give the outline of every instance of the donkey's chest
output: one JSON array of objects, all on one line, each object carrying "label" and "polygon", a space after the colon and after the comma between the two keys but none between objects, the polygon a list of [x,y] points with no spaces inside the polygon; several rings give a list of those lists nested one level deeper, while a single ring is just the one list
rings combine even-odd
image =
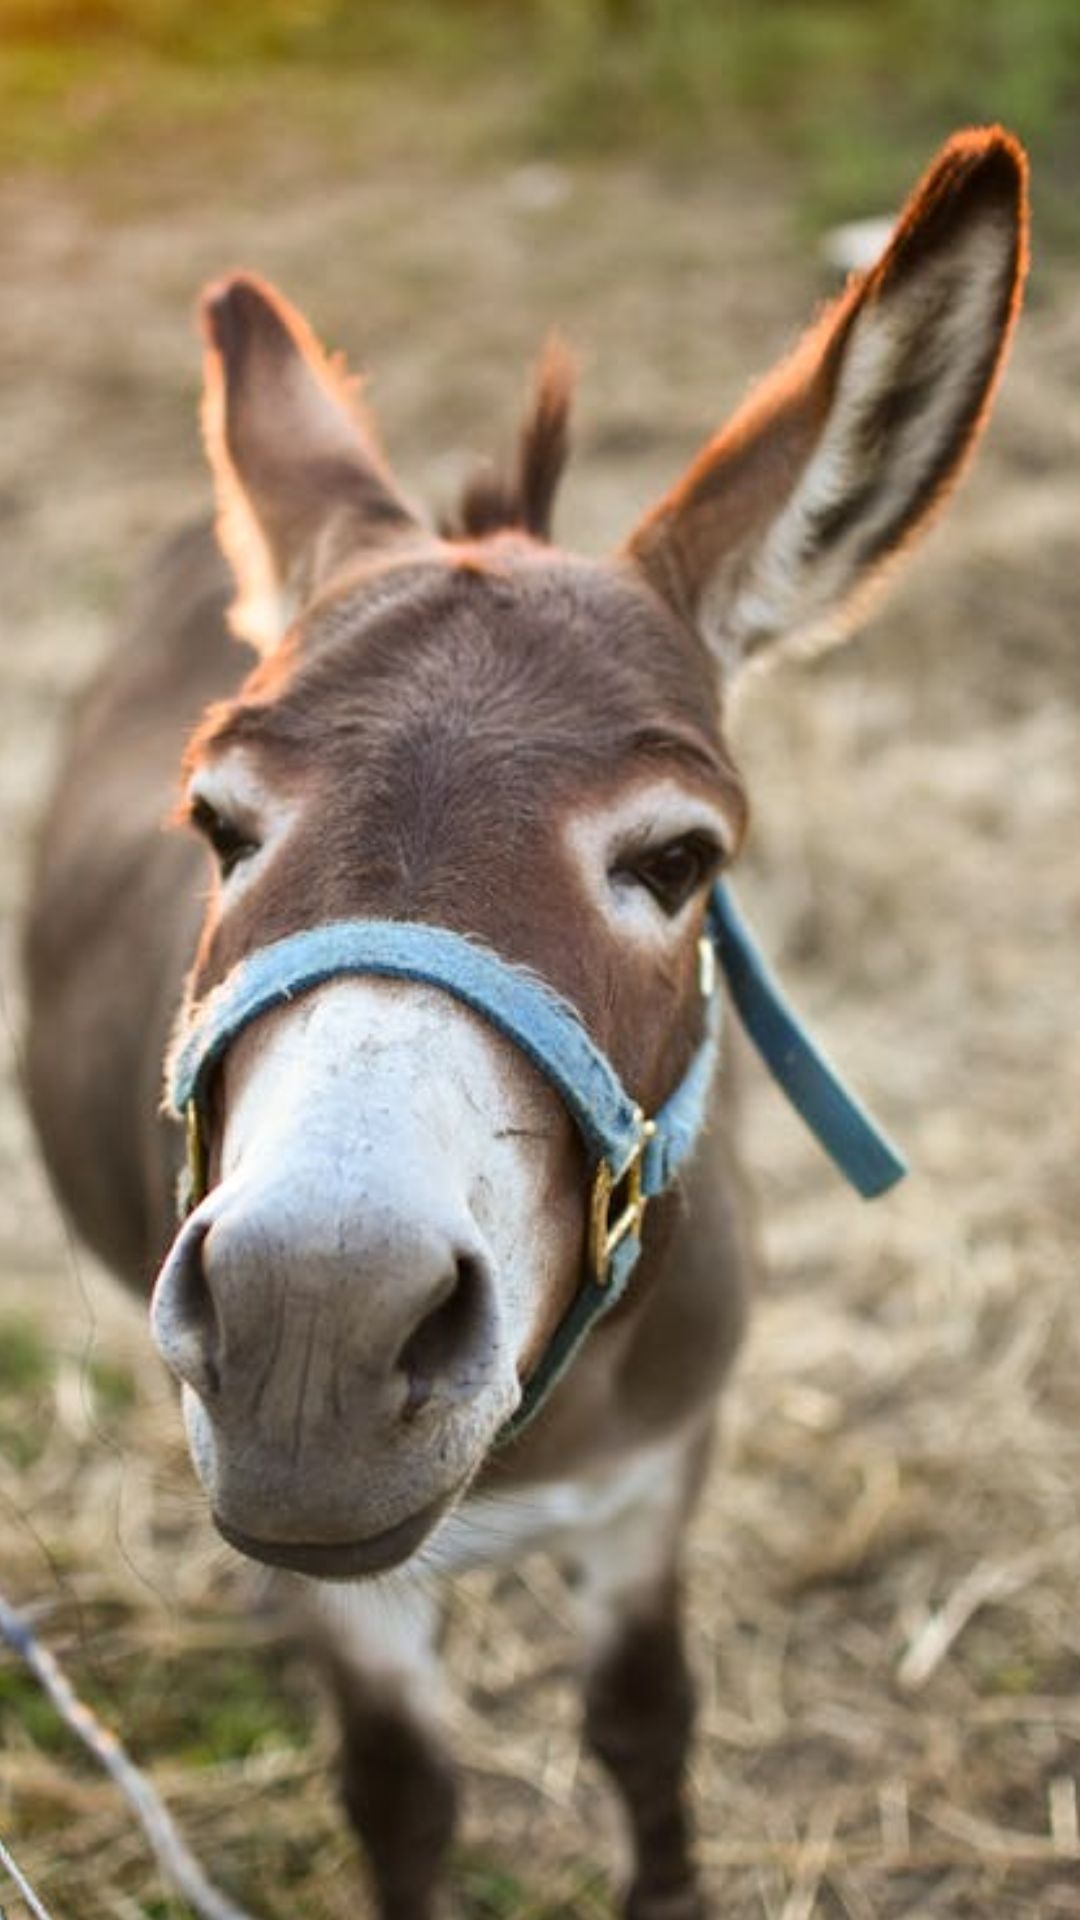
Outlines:
[{"label": "donkey's chest", "polygon": [[494,1495],[485,1493],[468,1499],[447,1518],[424,1553],[425,1564],[450,1576],[483,1566],[498,1566],[539,1550],[586,1559],[599,1543],[613,1542],[629,1523],[646,1525],[666,1514],[683,1479],[688,1443],[685,1434],[633,1452],[608,1467],[578,1476],[552,1480]]}]

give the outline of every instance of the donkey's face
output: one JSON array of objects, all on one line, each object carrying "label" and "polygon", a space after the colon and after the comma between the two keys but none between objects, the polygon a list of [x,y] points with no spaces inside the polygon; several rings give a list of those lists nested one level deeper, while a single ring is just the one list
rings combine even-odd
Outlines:
[{"label": "donkey's face", "polygon": [[[428,922],[471,935],[542,977],[571,1001],[647,1111],[676,1083],[701,1035],[696,946],[709,881],[739,840],[743,801],[716,732],[710,671],[703,646],[634,578],[556,556],[525,536],[509,534],[354,581],[303,625],[287,666],[256,674],[235,705],[212,717],[193,748],[188,805],[218,847],[223,870],[200,956],[196,987],[209,986],[248,950],[302,927],[356,917]],[[229,1051],[221,1074],[214,1188],[182,1233],[157,1299],[158,1330],[192,1388],[188,1429],[219,1520],[238,1542],[315,1570],[352,1569],[400,1552],[479,1464],[582,1278],[588,1179],[576,1130],[543,1077],[480,1019],[432,988],[355,980],[327,986],[260,1022]],[[282,1535],[282,1517],[296,1511],[303,1533]]]},{"label": "donkey's face", "polygon": [[[474,937],[565,995],[646,1112],[671,1092],[701,1037],[696,951],[710,882],[740,844],[745,801],[720,730],[722,682],[757,647],[833,620],[939,498],[975,436],[1011,325],[1022,258],[1020,160],[1003,135],[955,141],[920,188],[879,268],[849,292],[609,563],[585,563],[547,545],[547,517],[565,439],[566,373],[548,362],[513,489],[473,489],[459,535],[437,539],[405,504],[365,424],[299,318],[257,282],[237,279],[208,299],[208,435],[222,502],[222,533],[242,591],[236,617],[265,655],[234,703],[208,715],[189,753],[187,808],[216,851],[219,872],[192,984],[198,995],[247,953],[295,930],[351,917],[426,922]],[[182,1381],[194,1462],[225,1536],[255,1556],[328,1577],[374,1571],[406,1558],[475,1473],[582,1280],[587,1186],[583,1148],[554,1091],[517,1050],[443,992],[423,986],[356,979],[315,988],[238,1037],[216,1075],[209,1192],[181,1229],[154,1294],[155,1335]]]}]

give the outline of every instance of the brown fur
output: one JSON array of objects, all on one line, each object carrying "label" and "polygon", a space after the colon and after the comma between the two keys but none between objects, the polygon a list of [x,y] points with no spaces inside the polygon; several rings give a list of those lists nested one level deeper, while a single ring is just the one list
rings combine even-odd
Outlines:
[{"label": "brown fur", "polygon": [[[909,325],[894,357],[892,385],[860,396],[851,433],[865,470],[811,522],[809,564],[849,538],[880,493],[896,434],[922,417],[945,347],[964,356],[946,435],[843,585],[853,598],[924,521],[963,465],[985,416],[1017,311],[1026,248],[1023,158],[1006,135],[982,132],[951,142],[915,195],[880,266],[850,289],[635,532],[615,562],[579,561],[545,544],[566,441],[570,378],[564,358],[548,356],[511,481],[470,486],[454,539],[436,539],[404,499],[363,416],[298,314],[247,276],[208,297],[207,437],[245,625],[265,655],[250,672],[226,633],[229,587],[206,530],[189,531],[161,557],[132,613],[130,634],[83,705],[45,834],[27,944],[32,1013],[29,1062],[33,1108],[56,1182],[83,1234],[126,1281],[145,1289],[170,1239],[179,1139],[158,1112],[159,1066],[185,973],[201,993],[250,949],[296,929],[355,914],[427,920],[468,933],[535,971],[569,998],[646,1111],[671,1091],[701,1035],[695,955],[704,891],[660,954],[620,944],[569,855],[563,828],[583,801],[616,796],[664,771],[721,811],[737,845],[745,825],[746,799],[723,734],[723,701],[701,609],[723,626],[725,598],[799,485],[830,418],[853,328],[925,284],[919,275],[985,220],[1002,236],[998,276],[978,340],[951,344],[926,314],[927,358]],[[683,1438],[691,1464],[741,1329],[748,1261],[740,1189],[719,1119],[680,1188],[651,1208],[636,1280],[524,1438],[483,1467],[488,1491],[575,1477],[659,1439]],[[623,1612],[587,1683],[587,1732],[629,1808],[638,1857],[628,1911],[640,1919],[701,1913],[681,1795],[692,1700],[677,1625],[677,1540],[659,1584]],[[406,1713],[339,1673],[347,1804],[372,1853],[383,1915],[427,1920],[453,1824],[454,1797],[442,1757]],[[300,817],[273,860],[226,915],[189,838],[163,832],[187,735],[187,772],[241,747],[272,790],[298,799]],[[553,1159],[549,1205],[575,1251],[543,1304],[542,1333],[553,1327],[579,1279],[585,1208],[584,1160],[566,1122],[567,1151]]]},{"label": "brown fur", "polygon": [[349,1820],[366,1838],[369,1863],[384,1920],[435,1920],[440,1910],[446,1865],[456,1826],[460,1797],[454,1764],[435,1736],[403,1714],[397,1702],[366,1691],[354,1674],[339,1666],[328,1675],[341,1727],[341,1795]]},{"label": "brown fur", "polygon": [[684,1768],[693,1724],[694,1694],[679,1631],[680,1597],[674,1584],[664,1593],[655,1613],[629,1621],[612,1649],[607,1650],[586,1679],[584,1732],[587,1742],[619,1788],[630,1818],[637,1866],[626,1906],[627,1920],[703,1920],[706,1910],[692,1859],[690,1829],[685,1802]]},{"label": "brown fur", "polygon": [[551,339],[538,367],[530,405],[521,429],[516,464],[509,476],[485,469],[467,483],[458,515],[449,519],[445,530],[450,537],[479,538],[501,530],[516,529],[543,540],[550,539],[555,494],[569,453],[569,420],[573,383],[573,363],[560,341]]}]

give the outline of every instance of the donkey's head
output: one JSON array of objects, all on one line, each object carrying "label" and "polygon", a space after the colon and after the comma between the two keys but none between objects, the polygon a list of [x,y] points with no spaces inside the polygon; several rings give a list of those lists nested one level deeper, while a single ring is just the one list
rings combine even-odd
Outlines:
[{"label": "donkey's head", "polygon": [[[697,948],[711,882],[740,846],[746,801],[722,732],[723,694],[744,661],[779,641],[837,628],[955,480],[983,420],[1017,308],[1024,258],[1024,167],[1015,143],[993,131],[955,138],[919,186],[878,266],[850,287],[609,561],[585,562],[548,544],[550,502],[565,450],[566,367],[547,359],[513,483],[471,488],[457,529],[438,538],[405,500],[346,384],[296,314],[259,282],[237,277],[207,296],[207,435],[220,497],[222,538],[240,589],[234,620],[263,656],[234,701],[207,714],[187,758],[187,806],[218,867],[191,988],[196,1004],[250,954],[299,931],[344,921],[419,923],[465,936],[561,994],[646,1113],[675,1087],[702,1038]],[[204,1112],[205,1192],[181,1229],[156,1286],[153,1323],[162,1353],[183,1382],[193,1459],[223,1533],[254,1556],[326,1576],[371,1571],[405,1559],[477,1471],[580,1288],[588,1233],[588,1166],[579,1130],[552,1084],[490,1021],[431,983],[356,976],[313,985],[239,1030],[215,1067]],[[666,1227],[661,1205],[634,1286],[651,1284]]]}]

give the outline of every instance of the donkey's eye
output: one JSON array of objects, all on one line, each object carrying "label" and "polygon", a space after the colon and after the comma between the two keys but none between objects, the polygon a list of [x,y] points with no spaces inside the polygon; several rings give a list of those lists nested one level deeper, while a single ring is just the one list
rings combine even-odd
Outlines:
[{"label": "donkey's eye", "polygon": [[209,843],[218,861],[222,877],[227,877],[241,862],[250,857],[258,850],[258,843],[249,833],[221,812],[202,796],[196,795],[191,802],[190,818],[193,825]]},{"label": "donkey's eye", "polygon": [[680,836],[664,844],[627,853],[619,859],[613,870],[613,877],[645,887],[668,916],[674,916],[705,883],[713,878],[722,864],[723,850],[710,833],[698,830]]}]

